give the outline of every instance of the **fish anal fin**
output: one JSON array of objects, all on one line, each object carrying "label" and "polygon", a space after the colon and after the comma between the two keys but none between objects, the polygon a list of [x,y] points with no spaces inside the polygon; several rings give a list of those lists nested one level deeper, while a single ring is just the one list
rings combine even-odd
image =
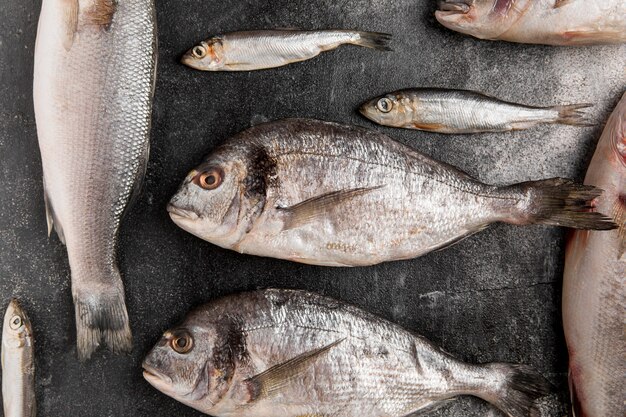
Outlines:
[{"label": "fish anal fin", "polygon": [[445,127],[443,124],[435,123],[420,123],[417,122],[413,123],[413,128],[420,130],[427,131],[431,131],[436,132],[441,130]]},{"label": "fish anal fin", "polygon": [[114,16],[117,8],[116,0],[95,0],[91,8],[85,12],[83,17],[85,25],[90,25],[99,26],[103,28],[108,28],[112,22]]},{"label": "fish anal fin", "polygon": [[60,222],[56,216],[45,186],[45,179],[44,182],[44,199],[46,214],[48,237],[50,237],[53,228],[58,236],[60,241],[64,244],[66,243],[62,226]]},{"label": "fish anal fin", "polygon": [[63,46],[66,51],[70,50],[73,44],[78,25],[79,5],[79,0],[63,0],[63,18],[64,32]]},{"label": "fish anal fin", "polygon": [[368,188],[359,188],[335,191],[311,198],[303,201],[293,206],[284,208],[278,208],[286,215],[283,230],[293,229],[325,216],[331,209],[355,198],[369,193],[383,187],[382,185]]},{"label": "fish anal fin", "polygon": [[245,382],[251,395],[249,401],[252,402],[260,398],[264,398],[270,396],[284,388],[290,381],[303,375],[309,367],[320,357],[327,353],[334,347],[341,343],[346,338],[342,338],[326,346],[306,352],[287,361],[274,366],[261,373],[246,380]]}]

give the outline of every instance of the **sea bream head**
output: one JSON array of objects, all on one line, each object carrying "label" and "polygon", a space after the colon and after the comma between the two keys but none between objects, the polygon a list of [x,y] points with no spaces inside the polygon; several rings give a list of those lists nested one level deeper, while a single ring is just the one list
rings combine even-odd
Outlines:
[{"label": "sea bream head", "polygon": [[12,299],[9,304],[4,317],[3,328],[3,334],[2,339],[3,349],[8,348],[20,348],[28,346],[32,343],[32,326],[28,317],[25,311],[16,299]]},{"label": "sea bream head", "polygon": [[505,32],[521,17],[533,0],[441,0],[439,4],[439,9],[435,14],[438,21],[447,28],[483,39],[495,39]]},{"label": "sea bream head", "polygon": [[181,59],[181,62],[185,65],[198,70],[207,71],[219,71],[224,69],[224,54],[225,52],[222,40],[218,37],[214,37],[199,43],[185,53]]}]

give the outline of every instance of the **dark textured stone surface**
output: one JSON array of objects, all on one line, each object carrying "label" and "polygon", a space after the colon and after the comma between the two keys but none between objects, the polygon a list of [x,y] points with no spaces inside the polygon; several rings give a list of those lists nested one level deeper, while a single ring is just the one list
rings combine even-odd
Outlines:
[{"label": "dark textured stone surface", "polygon": [[[367,98],[398,88],[420,86],[460,87],[480,90],[506,99],[536,105],[584,101],[598,103],[591,113],[601,124],[594,128],[546,126],[518,133],[447,136],[381,128],[386,133],[438,159],[451,163],[486,182],[505,183],[556,176],[570,176],[581,180],[603,122],[626,84],[623,68],[624,47],[556,48],[477,41],[445,30],[433,19],[434,1],[403,0],[237,1],[158,0],[160,56],[150,161],[142,195],[126,219],[121,232],[120,265],[124,275],[130,317],[135,338],[133,356],[115,356],[103,351],[85,365],[76,361],[74,322],[66,251],[55,236],[47,238],[42,194],[41,171],[32,104],[32,63],[40,0],[4,1],[0,6],[0,300],[4,306],[11,296],[19,297],[29,310],[37,336],[37,394],[41,416],[194,416],[201,415],[152,389],[141,377],[141,359],[163,332],[192,307],[225,294],[268,286],[308,289],[348,301],[424,335],[461,358],[476,362],[500,361],[521,362],[534,366],[556,384],[557,394],[542,408],[546,415],[564,415],[557,397],[565,395],[567,359],[560,322],[560,289],[565,231],[556,228],[497,225],[452,247],[414,260],[356,269],[331,269],[239,255],[210,245],[182,231],[170,221],[164,207],[186,173],[200,161],[202,155],[234,133],[262,121],[291,116],[314,117],[377,128],[354,111]],[[222,31],[271,27],[346,28],[392,32],[395,37],[392,54],[348,46],[306,62],[278,69],[248,73],[198,73],[177,63],[178,57],[198,40]],[[494,416],[499,413],[478,399],[463,398],[435,411],[433,415]]]}]

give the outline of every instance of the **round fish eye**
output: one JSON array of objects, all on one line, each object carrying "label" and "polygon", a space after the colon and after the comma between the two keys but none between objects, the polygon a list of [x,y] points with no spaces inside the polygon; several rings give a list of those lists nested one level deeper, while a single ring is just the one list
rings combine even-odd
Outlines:
[{"label": "round fish eye", "polygon": [[181,331],[174,333],[170,343],[173,350],[180,354],[184,354],[188,353],[192,350],[193,346],[193,339],[190,334],[186,331]]},{"label": "round fish eye", "polygon": [[207,52],[206,48],[205,48],[202,46],[198,45],[193,48],[192,51],[193,56],[199,59],[203,58],[206,56]]},{"label": "round fish eye", "polygon": [[15,316],[11,318],[10,323],[10,328],[13,330],[17,330],[22,326],[23,322],[20,316]]},{"label": "round fish eye", "polygon": [[197,177],[198,178],[197,182],[203,189],[208,190],[213,190],[217,188],[221,185],[223,177],[223,173],[220,169],[216,168],[212,168],[199,174]]},{"label": "round fish eye", "polygon": [[381,98],[377,103],[376,108],[380,111],[384,113],[387,113],[391,111],[393,107],[393,105],[392,101],[388,98]]}]

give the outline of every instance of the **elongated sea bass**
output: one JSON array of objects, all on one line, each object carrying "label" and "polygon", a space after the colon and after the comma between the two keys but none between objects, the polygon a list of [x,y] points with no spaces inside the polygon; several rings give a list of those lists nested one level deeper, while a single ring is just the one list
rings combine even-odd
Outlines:
[{"label": "elongated sea bass", "polygon": [[334,266],[359,266],[415,257],[451,244],[496,222],[519,224],[547,224],[578,228],[611,229],[616,225],[602,214],[587,212],[592,200],[601,194],[601,190],[559,178],[500,187],[484,184],[453,167],[433,160],[377,132],[334,123],[303,119],[289,119],[255,126],[235,136],[208,156],[200,166],[189,174],[168,206],[171,218],[180,227],[212,243],[244,253],[287,259],[305,263]]},{"label": "elongated sea bass", "polygon": [[495,132],[525,129],[544,123],[559,123],[573,125],[588,126],[592,123],[585,118],[581,109],[592,106],[588,104],[580,104],[546,107],[535,107],[507,102],[476,92],[461,90],[423,88],[396,91],[371,100],[361,106],[360,111],[367,118],[379,124],[388,126],[429,131],[441,133],[458,133]]},{"label": "elongated sea bass", "polygon": [[583,231],[576,232],[568,243],[564,274],[563,303],[563,315],[564,329],[570,357],[570,382],[576,417],[623,417],[626,413],[626,337],[625,329],[626,307],[626,93],[609,119],[588,169],[584,184],[602,187],[606,192],[596,200],[595,209],[612,214],[620,229],[603,233]]},{"label": "elongated sea bass", "polygon": [[261,30],[255,31],[233,32],[213,37],[195,46],[183,56],[182,63],[192,68],[207,71],[246,71],[273,68],[310,59],[323,52],[335,49],[342,45],[349,44],[381,50],[390,50],[388,44],[391,36],[383,33],[357,31],[349,30],[320,30],[314,31],[292,30]]},{"label": "elongated sea bass", "polygon": [[4,417],[36,417],[34,348],[32,326],[26,313],[16,300],[11,300],[5,314],[3,323],[1,356],[2,364],[2,392]]},{"label": "elongated sea bass", "polygon": [[436,12],[436,19],[447,28],[482,39],[499,40],[524,43],[556,45],[582,45],[626,42],[626,0],[441,0],[440,10]]},{"label": "elongated sea bass", "polygon": [[156,26],[153,0],[44,0],[40,17],[35,56],[34,99],[38,134],[43,166],[44,183],[49,229],[53,224],[61,241],[66,242],[72,275],[72,290],[75,306],[79,358],[87,359],[103,340],[113,351],[129,351],[133,345],[124,298],[124,289],[116,261],[116,243],[120,221],[143,176],[148,158],[150,124],[156,60]]},{"label": "elongated sea bass", "polygon": [[190,314],[181,325],[167,332],[143,362],[144,376],[155,388],[185,404],[216,417],[302,417],[306,416],[361,417],[401,417],[433,406],[447,399],[460,395],[473,395],[488,401],[511,417],[531,416],[533,400],[546,394],[550,387],[546,380],[527,366],[498,363],[475,365],[461,362],[422,337],[409,332],[394,324],[339,301],[303,291],[269,289],[227,297],[203,306]]}]

